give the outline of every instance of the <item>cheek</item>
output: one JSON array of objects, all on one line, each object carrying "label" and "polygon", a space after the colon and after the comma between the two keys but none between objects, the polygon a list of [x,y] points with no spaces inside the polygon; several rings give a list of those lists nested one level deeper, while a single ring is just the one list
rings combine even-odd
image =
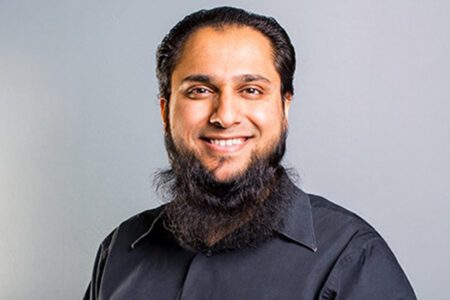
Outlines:
[{"label": "cheek", "polygon": [[186,137],[191,133],[201,128],[205,118],[205,108],[200,103],[196,103],[191,101],[179,101],[174,103],[170,108],[170,112],[169,116],[172,133],[174,135]]},{"label": "cheek", "polygon": [[265,134],[272,132],[278,132],[280,127],[282,126],[283,116],[281,106],[273,105],[268,106],[256,108],[252,109],[251,118],[253,123],[262,130],[266,132],[262,133]]}]

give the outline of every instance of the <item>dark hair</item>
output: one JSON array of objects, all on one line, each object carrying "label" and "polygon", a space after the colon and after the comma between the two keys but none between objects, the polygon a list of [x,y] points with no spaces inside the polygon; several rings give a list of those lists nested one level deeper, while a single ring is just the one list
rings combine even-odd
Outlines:
[{"label": "dark hair", "polygon": [[283,100],[286,93],[293,94],[293,78],[295,70],[295,51],[286,32],[278,23],[274,18],[264,16],[248,12],[244,10],[232,7],[218,7],[208,10],[200,10],[189,15],[176,24],[164,38],[158,48],[156,56],[157,62],[157,67],[156,71],[159,84],[159,96],[169,101],[171,90],[171,77],[176,65],[180,59],[183,46],[188,37],[197,30],[206,27],[223,27],[227,25],[247,26],[259,31],[271,41],[273,51],[275,67],[281,79],[281,93]]}]

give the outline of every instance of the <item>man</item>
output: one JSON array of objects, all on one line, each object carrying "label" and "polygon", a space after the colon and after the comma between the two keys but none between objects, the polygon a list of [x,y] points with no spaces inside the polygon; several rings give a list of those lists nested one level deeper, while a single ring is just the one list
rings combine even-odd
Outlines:
[{"label": "man", "polygon": [[157,72],[160,88],[161,113],[165,130],[165,141],[171,168],[158,174],[156,180],[158,190],[170,202],[164,206],[144,212],[122,223],[103,241],[97,255],[92,279],[84,299],[415,299],[412,288],[394,256],[378,233],[364,221],[352,213],[320,197],[305,194],[290,181],[287,171],[280,163],[285,151],[288,115],[292,97],[295,62],[294,49],[286,33],[274,19],[249,13],[239,9],[224,7],[192,13],[176,25],[163,40],[157,51]]}]

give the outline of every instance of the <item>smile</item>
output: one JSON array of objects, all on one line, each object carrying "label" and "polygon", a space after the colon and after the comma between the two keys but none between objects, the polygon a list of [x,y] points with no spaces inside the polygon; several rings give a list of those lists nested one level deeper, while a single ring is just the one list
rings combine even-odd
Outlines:
[{"label": "smile", "polygon": [[230,146],[243,144],[245,142],[245,138],[234,138],[232,139],[209,139],[209,142],[215,145],[217,145],[223,147],[230,147]]},{"label": "smile", "polygon": [[242,149],[245,145],[248,138],[244,137],[235,137],[231,138],[202,138],[203,141],[205,141],[207,146],[212,150],[220,152],[226,152],[228,153],[237,151]]}]

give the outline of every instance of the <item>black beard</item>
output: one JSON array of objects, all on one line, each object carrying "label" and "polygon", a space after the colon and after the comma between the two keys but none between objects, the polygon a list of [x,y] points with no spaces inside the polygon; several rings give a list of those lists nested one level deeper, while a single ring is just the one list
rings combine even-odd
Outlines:
[{"label": "black beard", "polygon": [[[282,218],[290,203],[290,198],[285,193],[290,182],[285,169],[280,163],[285,153],[287,130],[283,130],[276,145],[267,151],[264,156],[252,155],[250,164],[244,172],[224,182],[217,181],[212,173],[204,168],[195,155],[183,147],[176,146],[170,134],[166,132],[165,139],[166,148],[172,168],[157,172],[154,181],[157,189],[165,199],[170,201],[164,209],[163,220],[165,228],[170,231],[180,246],[193,251],[208,251],[218,252],[256,246],[270,238],[282,225]],[[218,230],[231,227],[236,229],[211,245],[210,239]]]}]

